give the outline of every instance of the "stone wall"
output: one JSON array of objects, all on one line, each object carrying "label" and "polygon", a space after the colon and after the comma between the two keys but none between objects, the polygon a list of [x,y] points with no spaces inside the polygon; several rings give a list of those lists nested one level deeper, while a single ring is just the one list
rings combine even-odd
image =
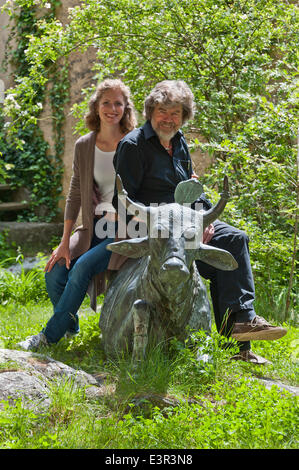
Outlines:
[{"label": "stone wall", "polygon": [[[6,44],[9,36],[9,30],[8,26],[9,18],[6,13],[1,13],[0,16],[0,84],[0,91],[2,91],[1,85],[5,91],[6,90],[14,85],[13,76],[12,68],[8,67],[7,71],[3,70],[3,67],[1,66],[2,62],[5,57]],[[6,0],[0,0],[0,9],[6,2]],[[14,47],[14,43],[12,42],[10,47]],[[1,98],[0,100],[0,106],[2,106]]]},{"label": "stone wall", "polygon": [[[63,160],[64,164],[63,191],[64,198],[60,202],[62,213],[65,205],[65,197],[67,194],[72,173],[72,165],[74,149],[74,145],[79,136],[74,133],[75,120],[70,113],[72,107],[75,103],[79,103],[82,99],[82,89],[89,87],[96,84],[93,78],[93,74],[92,68],[96,59],[96,55],[95,50],[89,49],[83,54],[74,51],[69,58],[69,71],[70,93],[70,100],[65,107],[65,114],[66,118],[64,127],[65,145]],[[61,6],[57,12],[57,18],[64,26],[68,21],[68,9],[79,4],[78,0],[64,0]],[[53,148],[51,119],[42,119],[40,127],[43,131],[45,138]],[[42,118],[46,118],[51,115],[50,105],[46,103],[43,111]]]}]

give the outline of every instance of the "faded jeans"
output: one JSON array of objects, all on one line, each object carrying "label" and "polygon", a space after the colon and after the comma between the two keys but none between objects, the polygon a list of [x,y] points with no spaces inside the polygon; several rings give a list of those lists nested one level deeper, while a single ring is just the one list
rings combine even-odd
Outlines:
[{"label": "faded jeans", "polygon": [[46,285],[47,291],[54,308],[54,313],[43,330],[49,344],[50,343],[57,343],[64,335],[67,332],[75,334],[79,331],[79,319],[77,313],[83,301],[87,291],[89,283],[93,276],[103,272],[107,269],[112,252],[106,249],[106,246],[115,240],[112,238],[99,239],[94,233],[90,249],[79,257],[71,261],[70,270],[64,265],[55,264],[51,271],[45,274]]}]

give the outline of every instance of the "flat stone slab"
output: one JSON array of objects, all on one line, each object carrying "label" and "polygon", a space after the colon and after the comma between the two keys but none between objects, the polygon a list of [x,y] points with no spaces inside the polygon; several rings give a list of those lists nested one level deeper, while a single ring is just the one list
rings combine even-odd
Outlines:
[{"label": "flat stone slab", "polygon": [[278,381],[270,379],[264,377],[262,378],[258,378],[257,380],[264,384],[267,389],[271,389],[272,386],[277,386],[279,389],[284,390],[285,390],[296,396],[299,396],[299,387],[295,386],[290,386],[292,385],[285,384],[280,381]]},{"label": "flat stone slab", "polygon": [[5,183],[1,183],[3,184],[0,184],[0,191],[3,190],[10,190],[11,188],[10,184]]},{"label": "flat stone slab", "polygon": [[49,392],[51,382],[64,382],[67,380],[71,381],[75,386],[84,388],[87,398],[94,398],[101,397],[114,392],[114,385],[107,385],[93,376],[81,370],[76,370],[61,362],[55,360],[47,356],[31,352],[6,349],[0,349],[0,382],[0,408],[3,407],[3,400],[12,402],[19,398],[30,407],[39,408],[43,409],[48,407],[50,403],[50,396]]},{"label": "flat stone slab", "polygon": [[3,211],[17,211],[25,209],[30,207],[30,203],[26,201],[27,202],[10,202],[0,203],[0,212]]},{"label": "flat stone slab", "polygon": [[35,255],[39,251],[46,252],[44,251],[49,251],[49,244],[51,241],[52,237],[61,237],[63,233],[63,223],[21,222],[0,222],[0,231],[8,231],[7,238],[7,242],[10,243],[14,242],[18,246],[20,246],[23,254],[26,255],[27,253],[31,255],[34,251]]}]

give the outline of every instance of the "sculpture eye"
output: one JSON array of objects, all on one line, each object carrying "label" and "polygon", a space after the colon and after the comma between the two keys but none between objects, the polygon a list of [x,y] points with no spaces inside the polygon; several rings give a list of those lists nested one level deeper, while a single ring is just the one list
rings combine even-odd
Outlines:
[{"label": "sculpture eye", "polygon": [[189,241],[195,238],[196,235],[196,231],[194,227],[191,227],[185,230],[183,236],[184,234],[184,238],[188,241]]}]

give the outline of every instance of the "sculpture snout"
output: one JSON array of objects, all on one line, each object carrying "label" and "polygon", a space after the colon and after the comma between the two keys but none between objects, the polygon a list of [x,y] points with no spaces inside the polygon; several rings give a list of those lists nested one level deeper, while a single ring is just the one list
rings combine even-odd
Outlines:
[{"label": "sculpture snout", "polygon": [[162,276],[166,279],[172,280],[176,279],[178,280],[182,280],[186,278],[190,275],[190,273],[187,267],[183,261],[176,257],[172,257],[162,264],[161,270]]}]

